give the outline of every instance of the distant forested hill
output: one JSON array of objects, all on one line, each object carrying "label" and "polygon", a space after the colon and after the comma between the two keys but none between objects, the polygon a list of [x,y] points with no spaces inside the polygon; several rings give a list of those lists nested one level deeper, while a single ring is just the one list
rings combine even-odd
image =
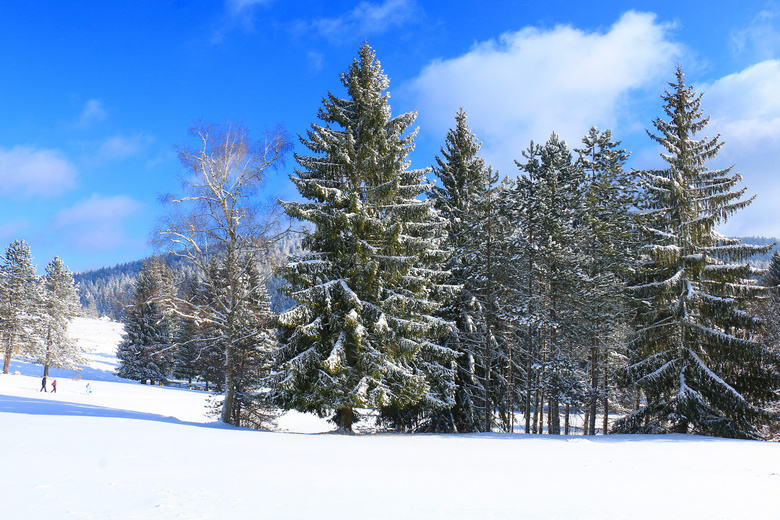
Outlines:
[{"label": "distant forested hill", "polygon": [[[118,264],[114,266],[81,272],[74,274],[74,280],[78,285],[83,315],[89,317],[100,317],[105,316],[120,323],[124,318],[124,310],[132,295],[136,278],[147,259]],[[272,309],[278,312],[291,308],[292,301],[280,292],[285,280],[273,277],[267,285],[271,300]],[[300,235],[291,234],[277,243],[278,253],[285,258],[300,251]],[[171,267],[178,279],[185,279],[193,276],[194,270],[180,257],[168,256],[165,260]]]},{"label": "distant forested hill", "polygon": [[769,265],[772,255],[774,251],[780,250],[780,239],[776,238],[759,237],[751,236],[742,239],[744,244],[763,245],[768,245],[774,243],[776,244],[771,251],[763,255],[756,255],[750,260],[750,264],[754,267],[766,269]]}]

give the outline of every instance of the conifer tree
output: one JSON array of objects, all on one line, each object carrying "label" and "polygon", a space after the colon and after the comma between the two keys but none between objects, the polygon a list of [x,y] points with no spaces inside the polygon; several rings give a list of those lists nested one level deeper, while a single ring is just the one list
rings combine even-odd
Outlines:
[{"label": "conifer tree", "polygon": [[631,344],[631,362],[626,371],[628,382],[641,388],[646,397],[646,404],[616,423],[616,431],[633,432],[663,431],[745,438],[758,437],[758,426],[772,420],[763,408],[766,403],[777,399],[780,359],[755,340],[760,321],[747,312],[748,304],[758,289],[750,279],[753,272],[745,260],[757,252],[766,251],[768,247],[743,245],[716,232],[715,226],[749,204],[754,198],[743,199],[746,188],[734,189],[742,177],[730,168],[710,170],[706,165],[722,147],[721,136],[698,138],[710,119],[702,115],[701,96],[684,83],[682,70],[678,66],[675,79],[663,96],[666,120],[658,118],[653,122],[658,134],[647,133],[665,149],[661,155],[668,164],[667,169],[642,172],[646,191],[643,263],[637,282],[631,287],[638,311],[638,326]]},{"label": "conifer tree", "polygon": [[454,408],[436,413],[439,430],[465,432],[489,430],[492,420],[487,376],[491,369],[488,352],[496,350],[495,333],[495,312],[489,312],[495,308],[487,282],[493,275],[491,261],[494,254],[490,246],[497,241],[494,232],[483,233],[493,217],[491,205],[497,176],[478,154],[481,144],[469,128],[466,114],[461,107],[455,116],[456,126],[448,132],[440,157],[436,157],[435,173],[443,184],[433,187],[430,196],[441,215],[446,220],[448,233],[445,247],[453,253],[444,267],[451,273],[446,283],[453,286],[462,286],[458,296],[441,309],[440,316],[456,324],[456,328],[441,340],[443,345],[457,352],[455,379],[457,387]]},{"label": "conifer tree", "polygon": [[35,344],[36,317],[39,313],[40,295],[40,278],[36,275],[30,248],[24,240],[15,240],[6,249],[0,269],[0,331],[4,354],[3,373],[8,374],[12,356],[19,354],[26,356],[33,352]]},{"label": "conifer tree", "polygon": [[413,147],[415,132],[403,135],[416,118],[415,112],[392,117],[386,91],[389,83],[372,48],[365,43],[341,80],[348,97],[343,99],[329,93],[317,115],[323,124],[313,124],[301,141],[314,155],[295,155],[301,167],[291,179],[306,202],[283,202],[287,214],[313,225],[303,245],[310,252],[288,263],[280,272],[289,284],[289,294],[299,305],[279,316],[280,333],[277,360],[278,371],[272,379],[273,396],[281,407],[326,414],[336,410],[335,419],[343,431],[351,431],[355,408],[383,409],[391,420],[403,421],[404,409],[413,405],[429,409],[450,407],[454,403],[453,350],[435,344],[436,339],[451,329],[449,323],[436,316],[444,274],[438,266],[445,258],[440,248],[444,227],[430,200],[417,199],[430,187],[424,177],[429,170],[410,170],[407,156]]},{"label": "conifer tree", "polygon": [[524,345],[523,362],[525,369],[525,410],[526,432],[543,430],[541,418],[547,398],[549,434],[560,434],[560,403],[570,406],[579,396],[578,351],[582,331],[576,318],[584,264],[577,228],[585,223],[582,187],[584,178],[582,168],[574,161],[566,144],[554,133],[544,146],[531,144],[525,153],[526,163],[517,163],[523,172],[514,185],[502,195],[503,212],[512,226],[507,254],[501,266],[511,280],[503,297],[503,313],[510,322],[517,340]]},{"label": "conifer tree", "polygon": [[175,353],[173,346],[174,322],[164,303],[171,298],[174,291],[173,279],[169,268],[158,258],[146,262],[136,280],[132,304],[126,309],[123,339],[118,346],[117,353],[119,364],[116,372],[119,377],[136,380],[142,383],[166,382],[171,375]]},{"label": "conifer tree", "polygon": [[48,376],[49,367],[73,369],[84,362],[82,355],[83,350],[68,334],[69,323],[80,313],[80,303],[77,289],[72,274],[59,257],[55,257],[46,267],[46,274],[43,280],[40,309],[36,326],[40,338],[34,353],[35,360],[44,366],[44,376]]},{"label": "conifer tree", "polygon": [[[636,188],[636,174],[625,170],[624,165],[629,155],[626,150],[618,148],[621,143],[613,141],[611,131],[600,132],[594,126],[583,139],[583,148],[574,150],[579,154],[578,162],[585,172],[585,225],[580,227],[581,248],[586,262],[584,269],[586,276],[581,282],[579,312],[588,347],[587,360],[587,401],[585,434],[595,434],[598,403],[602,403],[605,424],[608,419],[608,401],[610,393],[614,392],[613,381],[614,364],[610,360],[623,359],[625,328],[629,320],[625,281],[634,268],[636,247],[635,218],[633,210],[637,203]],[[605,425],[602,433],[608,433]]]},{"label": "conifer tree", "polygon": [[765,286],[775,288],[777,293],[780,293],[780,251],[775,250],[772,256],[767,272],[764,276],[763,281]]}]

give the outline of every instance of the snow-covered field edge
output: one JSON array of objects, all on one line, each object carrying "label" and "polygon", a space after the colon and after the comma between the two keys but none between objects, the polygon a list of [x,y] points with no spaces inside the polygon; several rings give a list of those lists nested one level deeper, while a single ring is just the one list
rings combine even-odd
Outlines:
[{"label": "snow-covered field edge", "polygon": [[[498,434],[448,435],[318,435],[255,431],[219,425],[205,414],[207,393],[177,388],[147,386],[115,378],[113,350],[122,328],[117,323],[76,320],[73,331],[80,341],[90,341],[90,364],[79,373],[51,371],[59,383],[57,394],[39,392],[41,367],[14,361],[11,374],[0,376],[0,439],[5,447],[0,474],[0,519],[78,518],[82,519],[245,518],[413,518],[644,519],[667,518],[780,519],[776,498],[780,487],[780,444],[674,435],[656,436],[611,435],[595,437]],[[283,429],[316,432],[333,428],[318,418],[297,413]]]}]

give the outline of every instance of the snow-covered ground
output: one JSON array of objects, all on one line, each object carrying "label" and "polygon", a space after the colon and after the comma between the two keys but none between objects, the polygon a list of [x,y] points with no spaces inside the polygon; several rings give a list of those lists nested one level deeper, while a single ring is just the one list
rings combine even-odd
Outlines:
[{"label": "snow-covered ground", "polygon": [[[79,318],[71,331],[93,351],[83,372],[53,371],[50,378],[58,378],[58,394],[39,392],[42,367],[14,361],[11,370],[21,375],[0,375],[0,518],[7,520],[76,518],[81,519],[469,519],[780,519],[780,443],[740,441],[672,435],[666,436],[554,437],[500,434],[460,435],[340,435],[250,431],[212,423],[205,413],[207,394],[190,390],[146,386],[122,380],[112,374],[121,325]],[[284,429],[302,432],[328,431],[330,427],[318,418],[293,413],[280,423]]]}]

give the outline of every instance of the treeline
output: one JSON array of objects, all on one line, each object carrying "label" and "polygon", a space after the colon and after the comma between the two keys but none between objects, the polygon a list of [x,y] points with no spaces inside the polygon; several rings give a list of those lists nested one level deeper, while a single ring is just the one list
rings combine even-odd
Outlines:
[{"label": "treeline", "polygon": [[[133,316],[119,355],[128,371],[141,364],[132,357],[153,345],[154,372],[133,377],[160,380],[192,364],[192,375],[216,382],[225,399],[217,403],[225,423],[259,425],[275,407],[327,415],[347,433],[365,409],[376,410],[380,425],[402,431],[472,432],[498,430],[556,434],[572,432],[571,414],[584,415],[583,432],[678,432],[746,438],[766,438],[777,423],[780,356],[770,322],[776,314],[780,254],[773,255],[768,275],[747,263],[755,254],[767,254],[773,245],[752,245],[718,234],[715,228],[753,200],[735,187],[742,177],[728,169],[707,169],[723,142],[696,136],[708,125],[700,105],[701,95],[685,84],[679,67],[663,98],[665,118],[655,119],[650,137],[662,147],[666,168],[635,171],[624,168],[629,154],[609,132],[593,128],[573,150],[555,134],[518,152],[517,173],[501,180],[479,155],[480,144],[460,110],[432,169],[410,170],[408,156],[414,145],[414,112],[392,117],[387,92],[389,81],[367,43],[341,79],[348,96],[327,95],[311,129],[299,139],[312,155],[295,155],[299,167],[291,177],[302,201],[281,203],[286,214],[304,224],[302,250],[286,260],[270,253],[277,218],[250,211],[264,170],[275,166],[290,144],[279,129],[253,143],[243,128],[200,126],[194,130],[203,148],[180,152],[181,163],[194,174],[186,195],[169,199],[180,210],[162,223],[157,233],[172,254],[188,259],[196,274],[184,290],[173,289],[162,267],[151,265],[136,285]],[[281,314],[271,310],[266,285],[276,266],[294,306]],[[442,183],[436,186],[427,179],[432,171]]]},{"label": "treeline", "polygon": [[[135,283],[145,263],[152,260],[152,257],[140,260],[118,264],[114,266],[74,273],[73,278],[77,285],[82,315],[86,317],[107,317],[116,322],[124,322],[127,306],[132,304]],[[277,277],[272,277],[268,282],[268,291],[271,296],[271,307],[279,312],[290,307],[291,303],[280,290],[285,281]],[[182,280],[194,276],[194,272],[185,261],[175,256],[166,256],[164,260],[168,264],[176,278]],[[294,234],[286,236],[277,243],[280,253],[286,255],[300,247],[300,238]]]}]

